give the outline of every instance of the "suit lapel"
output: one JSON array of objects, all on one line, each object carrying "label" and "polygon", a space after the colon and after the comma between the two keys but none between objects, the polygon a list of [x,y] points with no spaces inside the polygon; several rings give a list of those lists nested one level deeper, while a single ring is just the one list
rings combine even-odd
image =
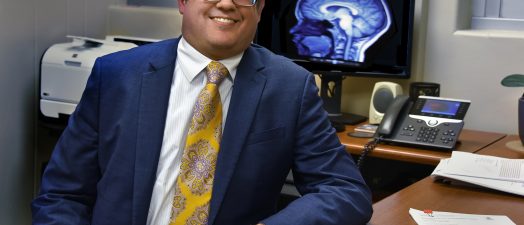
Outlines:
[{"label": "suit lapel", "polygon": [[244,54],[238,68],[236,77],[234,81],[233,90],[225,126],[218,157],[212,196],[210,207],[209,224],[213,224],[216,217],[225,194],[234,172],[235,166],[250,128],[256,112],[256,108],[265,86],[266,78],[260,71],[263,69],[263,65],[258,61],[255,52],[252,48],[248,48]]},{"label": "suit lapel", "polygon": [[152,51],[154,55],[150,57],[149,68],[142,75],[142,80],[140,90],[139,110],[138,114],[136,151],[135,164],[135,172],[133,194],[133,224],[145,224],[147,219],[147,215],[154,183],[156,179],[156,172],[162,143],[170,91],[175,63],[178,40],[159,46]]}]

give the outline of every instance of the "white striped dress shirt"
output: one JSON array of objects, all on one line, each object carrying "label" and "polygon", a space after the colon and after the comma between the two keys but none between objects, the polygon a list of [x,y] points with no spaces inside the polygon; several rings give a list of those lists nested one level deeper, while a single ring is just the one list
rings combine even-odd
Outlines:
[{"label": "white striped dress shirt", "polygon": [[[169,223],[175,184],[177,177],[180,172],[181,157],[184,149],[189,122],[192,115],[192,110],[200,91],[205,85],[207,79],[205,75],[204,69],[211,60],[192,47],[185,39],[181,38],[178,48],[173,80],[171,86],[167,117],[161,151],[158,164],[156,181],[154,185],[152,196],[148,213],[147,225],[168,225]],[[238,65],[242,57],[243,53],[233,57],[218,61],[226,66],[231,75],[221,83],[219,87],[219,91],[223,107],[223,127],[227,114],[234,80]]]}]

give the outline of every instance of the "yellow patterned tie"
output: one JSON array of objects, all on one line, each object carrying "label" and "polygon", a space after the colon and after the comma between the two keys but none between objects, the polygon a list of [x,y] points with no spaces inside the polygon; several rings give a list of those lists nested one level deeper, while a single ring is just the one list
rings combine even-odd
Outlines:
[{"label": "yellow patterned tie", "polygon": [[200,93],[197,101],[194,107],[186,142],[181,165],[181,170],[176,182],[175,193],[171,215],[170,225],[203,225],[207,224],[215,169],[222,131],[222,106],[218,89],[220,82],[229,74],[227,68],[219,62],[211,61],[206,68],[206,75],[208,80],[204,88]]}]

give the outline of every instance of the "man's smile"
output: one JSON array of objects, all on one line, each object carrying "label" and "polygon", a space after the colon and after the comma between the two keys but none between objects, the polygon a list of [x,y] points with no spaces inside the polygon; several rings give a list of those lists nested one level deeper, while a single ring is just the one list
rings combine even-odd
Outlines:
[{"label": "man's smile", "polygon": [[223,23],[228,23],[230,24],[238,22],[239,21],[230,18],[222,17],[211,17],[212,20]]}]

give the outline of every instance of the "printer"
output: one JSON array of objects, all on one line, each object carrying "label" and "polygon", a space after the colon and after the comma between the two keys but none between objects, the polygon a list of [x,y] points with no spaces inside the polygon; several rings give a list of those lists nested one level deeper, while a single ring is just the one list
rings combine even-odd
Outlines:
[{"label": "printer", "polygon": [[110,39],[102,40],[84,37],[72,36],[67,37],[72,38],[72,42],[55,44],[48,48],[44,54],[41,63],[40,104],[40,110],[43,116],[51,118],[59,118],[59,115],[69,115],[75,110],[76,106],[79,101],[84,90],[96,58],[111,53],[136,47],[137,45],[133,43],[124,41],[115,41]]}]

